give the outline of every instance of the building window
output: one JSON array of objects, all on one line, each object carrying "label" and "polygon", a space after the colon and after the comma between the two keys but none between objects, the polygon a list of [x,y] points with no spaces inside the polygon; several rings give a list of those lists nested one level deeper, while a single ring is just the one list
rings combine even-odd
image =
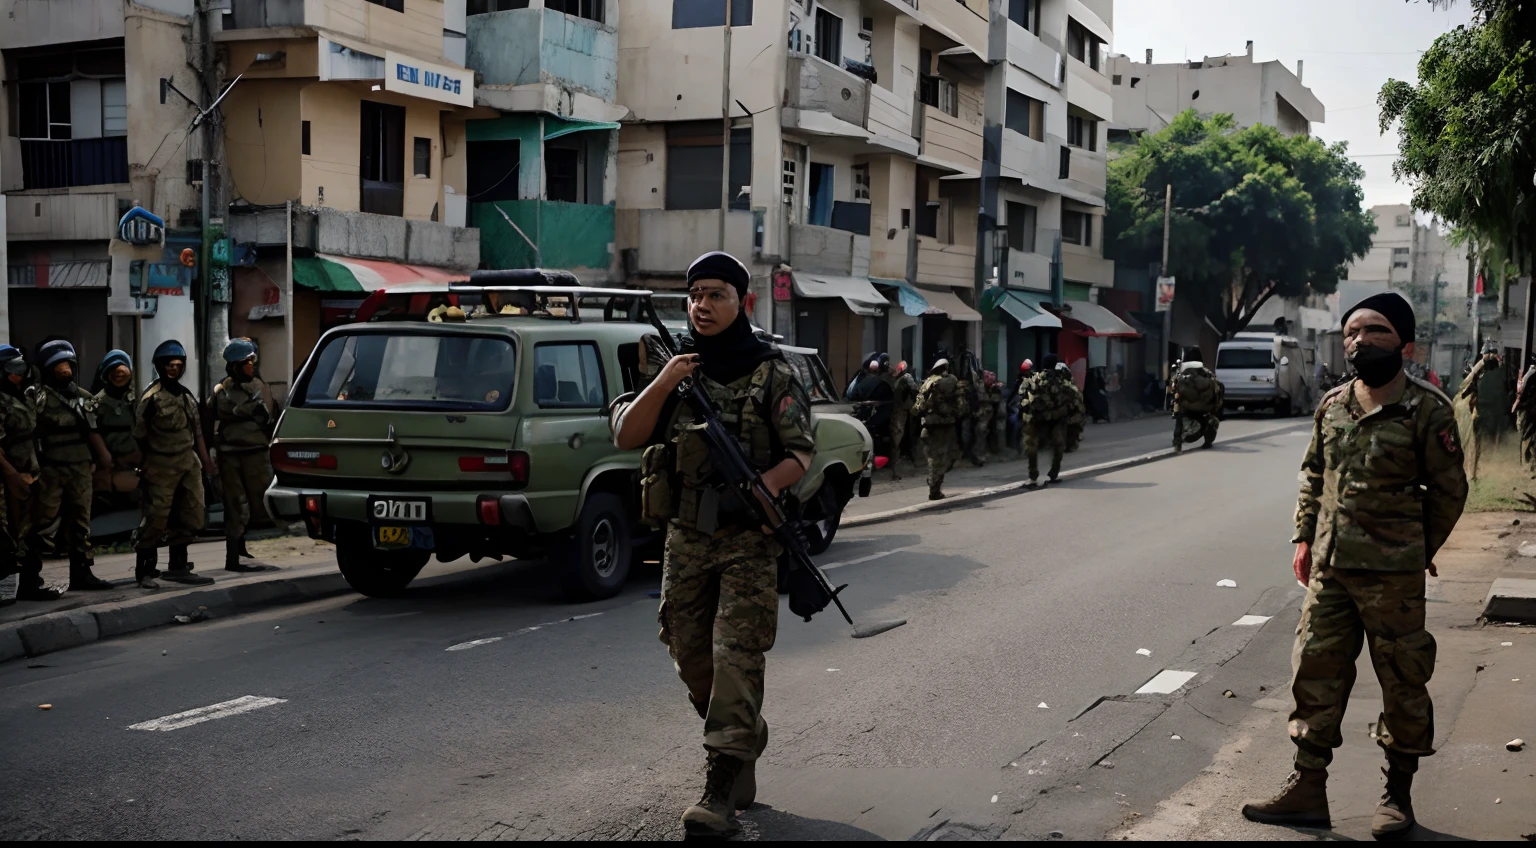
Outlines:
[{"label": "building window", "polygon": [[1039,15],[1039,0],[1009,0],[1008,7],[1008,18],[1026,30],[1034,33],[1038,33]]},{"label": "building window", "polygon": [[1093,216],[1085,213],[1068,210],[1062,210],[1062,238],[1064,242],[1087,247],[1092,246],[1093,224]]},{"label": "building window", "polygon": [[1077,116],[1069,116],[1067,126],[1067,138],[1068,144],[1074,147],[1086,149],[1092,151],[1096,150],[1097,128],[1099,122]]},{"label": "building window", "polygon": [[938,109],[952,116],[958,117],[958,90],[956,84],[932,72],[933,68],[930,51],[922,50],[920,63],[923,69],[919,76],[919,98],[920,102]]},{"label": "building window", "polygon": [[[473,141],[467,144],[467,186],[468,200],[477,203],[519,200],[520,141],[514,139]],[[499,220],[499,215],[490,216]]]},{"label": "building window", "polygon": [[1063,145],[1060,149],[1060,158],[1059,179],[1070,179],[1070,148]]},{"label": "building window", "polygon": [[361,184],[361,212],[398,216],[403,215],[405,115],[405,107],[364,100],[361,104],[360,164]]},{"label": "building window", "polygon": [[1101,42],[1096,36],[1073,19],[1069,18],[1068,29],[1067,50],[1068,54],[1096,70],[1100,70],[1100,52]]},{"label": "building window", "polygon": [[1114,86],[1120,86],[1122,83],[1122,75],[1118,74],[1112,75],[1111,84]]},{"label": "building window", "polygon": [[598,22],[603,22],[604,0],[545,0],[545,8]]},{"label": "building window", "polygon": [[301,122],[301,154],[306,155],[311,155],[311,121],[305,120]]},{"label": "building window", "polygon": [[842,57],[842,19],[823,8],[818,8],[816,12],[815,31],[815,55],[827,62],[840,66]]},{"label": "building window", "polygon": [[430,178],[431,174],[431,142],[430,138],[415,137],[413,143],[413,175],[417,177]]},{"label": "building window", "polygon": [[404,12],[404,0],[366,0],[368,2],[385,7],[398,12]]},{"label": "building window", "polygon": [[468,0],[466,11],[468,15],[473,15],[527,8],[529,7],[529,0]]},{"label": "building window", "polygon": [[22,188],[30,189],[128,183],[127,146],[127,115],[124,50],[119,48],[72,50],[68,52],[15,58],[9,88],[14,93],[15,135],[19,137]]},{"label": "building window", "polygon": [[1006,205],[1006,223],[1009,248],[1023,252],[1035,253],[1038,210],[1032,205],[1008,201]]},{"label": "building window", "polygon": [[[724,7],[724,0],[672,0],[672,29],[715,27],[723,26],[725,22]],[[752,25],[753,0],[731,0],[731,23],[733,27]]]},{"label": "building window", "polygon": [[796,190],[798,163],[792,159],[784,159],[783,163],[782,178],[782,195],[785,203],[793,206]]},{"label": "building window", "polygon": [[852,169],[853,183],[853,200],[868,202],[871,196],[870,187],[870,172],[868,163],[855,164]]},{"label": "building window", "polygon": [[1409,268],[1410,248],[1392,248],[1392,266],[1395,268]]},{"label": "building window", "polygon": [[1397,215],[1395,218],[1395,225],[1398,227],[1407,227],[1412,225],[1412,219],[1411,215]]},{"label": "building window", "polygon": [[544,152],[546,188],[547,200],[571,203],[580,203],[583,199],[583,151],[580,146],[556,146],[552,143],[546,145]]},{"label": "building window", "polygon": [[1040,101],[1009,89],[1006,98],[1005,124],[1007,128],[1038,141],[1044,141],[1044,103]]},{"label": "building window", "polygon": [[[698,209],[716,209],[720,208],[723,148],[721,126],[717,121],[667,123],[667,149],[666,208],[675,210]],[[741,188],[751,183],[751,129],[732,129],[730,156],[730,209],[750,209],[750,198],[740,193]]]}]

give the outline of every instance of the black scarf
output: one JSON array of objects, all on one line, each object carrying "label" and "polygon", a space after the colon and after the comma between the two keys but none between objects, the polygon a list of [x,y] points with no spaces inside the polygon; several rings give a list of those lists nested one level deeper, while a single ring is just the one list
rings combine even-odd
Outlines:
[{"label": "black scarf", "polygon": [[682,340],[681,353],[694,353],[700,356],[699,370],[708,378],[722,385],[727,385],[754,372],[761,363],[780,356],[776,348],[756,337],[744,312],[740,312],[732,324],[719,334],[708,336],[691,332]]},{"label": "black scarf", "polygon": [[179,378],[173,379],[166,376],[164,372],[163,365],[159,362],[155,362],[154,365],[158,378],[151,384],[151,388],[156,385],[175,396],[190,394],[190,390],[182,385]]}]

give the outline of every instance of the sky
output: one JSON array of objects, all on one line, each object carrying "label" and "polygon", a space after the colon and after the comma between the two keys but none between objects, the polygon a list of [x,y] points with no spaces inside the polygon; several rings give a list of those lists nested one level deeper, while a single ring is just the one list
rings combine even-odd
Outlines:
[{"label": "sky", "polygon": [[1449,10],[1437,11],[1423,0],[1288,0],[1282,3],[1253,0],[1114,0],[1114,51],[1142,61],[1148,48],[1154,51],[1154,63],[1244,53],[1246,40],[1254,40],[1255,61],[1279,60],[1294,73],[1298,59],[1305,61],[1302,81],[1326,107],[1326,122],[1313,125],[1313,134],[1326,142],[1347,141],[1349,155],[1364,167],[1365,206],[1406,203],[1411,199],[1411,187],[1395,181],[1391,168],[1398,142],[1395,130],[1379,134],[1376,95],[1389,77],[1417,83],[1418,56],[1438,35],[1470,21],[1470,3],[1460,0]]}]

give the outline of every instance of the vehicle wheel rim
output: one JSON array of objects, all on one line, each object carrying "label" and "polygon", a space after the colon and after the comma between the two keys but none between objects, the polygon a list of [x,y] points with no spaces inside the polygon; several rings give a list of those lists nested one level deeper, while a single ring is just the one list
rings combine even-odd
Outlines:
[{"label": "vehicle wheel rim", "polygon": [[591,542],[591,558],[593,569],[600,578],[610,577],[617,568],[617,559],[616,555],[617,539],[612,522],[607,517],[599,520],[592,531]]}]

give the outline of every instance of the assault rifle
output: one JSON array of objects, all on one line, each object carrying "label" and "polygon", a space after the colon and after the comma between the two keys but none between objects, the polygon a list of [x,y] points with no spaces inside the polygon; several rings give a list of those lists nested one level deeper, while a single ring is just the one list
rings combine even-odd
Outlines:
[{"label": "assault rifle", "polygon": [[[787,516],[780,500],[771,494],[737,440],[723,425],[719,413],[708,396],[692,378],[686,378],[677,385],[677,393],[692,409],[698,421],[704,425],[700,432],[706,442],[715,467],[731,491],[762,525],[769,528],[790,559],[790,610],[808,621],[830,603],[834,604],[851,627],[854,621],[837,597],[847,584],[833,588],[824,575],[811,560],[805,540],[795,524]],[[650,324],[658,330],[661,344],[669,358],[679,353],[673,336],[660,319],[650,301],[646,299],[642,306]]]}]

